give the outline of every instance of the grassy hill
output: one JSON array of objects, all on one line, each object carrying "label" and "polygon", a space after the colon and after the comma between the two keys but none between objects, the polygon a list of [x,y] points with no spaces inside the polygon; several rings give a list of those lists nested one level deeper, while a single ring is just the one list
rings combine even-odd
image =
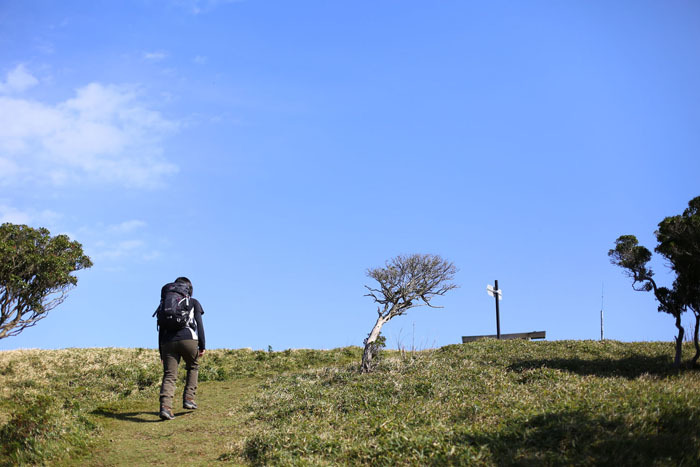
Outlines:
[{"label": "grassy hill", "polygon": [[[238,464],[380,464],[569,465],[631,464],[654,465],[697,465],[700,461],[700,371],[672,371],[672,343],[634,343],[578,341],[533,342],[489,340],[417,352],[385,352],[376,373],[364,376],[358,372],[361,349],[354,347],[326,351],[294,350],[271,352],[240,350],[213,350],[206,355],[201,368],[198,411],[177,410],[174,422],[159,422],[157,410],[161,371],[157,351],[142,349],[69,349],[52,351],[26,350],[0,352],[0,464],[37,463],[110,465],[181,463],[206,465],[218,460]],[[686,347],[684,358],[690,358],[693,349]]]}]

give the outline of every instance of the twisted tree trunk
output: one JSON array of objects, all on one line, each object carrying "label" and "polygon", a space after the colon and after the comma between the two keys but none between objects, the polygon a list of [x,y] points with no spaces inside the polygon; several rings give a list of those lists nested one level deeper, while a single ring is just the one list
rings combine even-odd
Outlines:
[{"label": "twisted tree trunk", "polygon": [[365,285],[369,292],[366,296],[371,297],[378,305],[377,312],[379,316],[374,326],[368,336],[364,341],[364,349],[361,367],[361,372],[366,373],[372,370],[372,360],[375,359],[383,341],[379,339],[382,326],[394,317],[402,315],[412,308],[423,306],[437,308],[430,303],[435,296],[441,296],[457,286],[449,282],[457,271],[456,266],[436,255],[427,255],[415,254],[408,256],[400,255],[387,262],[384,268],[369,269],[366,274],[377,281],[379,286],[374,288]]},{"label": "twisted tree trunk", "polygon": [[697,361],[700,356],[700,345],[698,341],[699,336],[700,324],[700,313],[694,312],[696,318],[694,330],[694,344],[696,351],[695,355],[692,359],[692,367],[695,367],[697,365]]},{"label": "twisted tree trunk", "polygon": [[384,317],[380,314],[376,322],[368,336],[363,343],[365,345],[362,359],[361,370],[362,373],[367,373],[372,370],[373,360],[377,354],[377,348],[375,343],[380,334],[381,328],[391,318],[387,317]]},{"label": "twisted tree trunk", "polygon": [[680,368],[682,353],[682,347],[684,334],[684,330],[681,324],[681,317],[680,313],[676,315],[676,320],[675,324],[678,330],[678,335],[676,341],[676,347],[674,363],[674,368]]}]

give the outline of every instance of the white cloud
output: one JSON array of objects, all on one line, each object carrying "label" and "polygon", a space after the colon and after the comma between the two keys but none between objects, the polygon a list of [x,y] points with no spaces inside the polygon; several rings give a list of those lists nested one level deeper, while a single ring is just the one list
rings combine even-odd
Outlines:
[{"label": "white cloud", "polygon": [[194,57],[193,62],[196,64],[202,65],[207,63],[208,60],[209,59],[205,56],[198,55]]},{"label": "white cloud", "polygon": [[242,2],[245,0],[173,0],[174,4],[189,11],[191,13],[195,15],[212,11],[222,5]]},{"label": "white cloud", "polygon": [[[152,246],[154,240],[147,230],[147,223],[137,219],[127,220],[116,224],[108,225],[101,224],[79,227],[75,232],[65,229],[66,219],[60,214],[50,210],[19,209],[15,207],[7,200],[0,199],[0,223],[25,224],[36,228],[41,227],[47,227],[52,235],[65,234],[82,244],[85,252],[100,266],[108,269],[113,268],[117,265],[133,267],[139,263],[155,261],[162,257],[162,252]],[[158,240],[158,245],[162,246],[163,242]]]},{"label": "white cloud", "polygon": [[99,223],[91,225],[85,225],[77,229],[77,237],[83,245],[85,251],[93,260],[97,267],[107,270],[116,270],[113,268],[133,268],[146,262],[156,261],[164,255],[155,245],[161,248],[168,243],[154,237],[147,223],[138,219],[131,219],[112,224]]},{"label": "white cloud", "polygon": [[121,223],[110,226],[108,230],[112,232],[125,233],[129,233],[135,230],[140,229],[146,227],[146,222],[139,220],[129,220]]},{"label": "white cloud", "polygon": [[0,204],[0,224],[8,222],[15,224],[22,224],[31,225],[35,227],[52,227],[55,222],[62,216],[54,211],[48,210],[39,211],[33,210],[25,210],[17,208],[7,204]]},{"label": "white cloud", "polygon": [[54,105],[8,96],[0,96],[0,170],[0,182],[6,184],[34,182],[48,182],[54,186],[76,181],[119,184],[129,187],[153,187],[162,183],[163,178],[177,172],[178,168],[163,157],[162,141],[166,134],[177,129],[179,124],[164,119],[157,111],[148,109],[138,101],[138,96],[133,88],[93,83],[76,90],[75,97]]},{"label": "white cloud", "polygon": [[141,240],[131,239],[133,240],[125,240],[114,243],[106,244],[102,242],[98,242],[94,251],[91,256],[97,260],[112,260],[134,255],[137,251],[142,249],[146,244]]},{"label": "white cloud", "polygon": [[98,264],[108,267],[117,263],[126,264],[132,263],[149,262],[156,260],[162,256],[161,252],[150,247],[146,241],[142,239],[124,239],[122,240],[100,241],[93,243],[87,241],[85,244],[85,250],[90,257]]},{"label": "white cloud", "polygon": [[157,52],[144,52],[143,55],[143,59],[156,62],[164,59],[168,56],[165,52],[159,51],[155,51]]},{"label": "white cloud", "polygon": [[29,224],[31,221],[31,215],[28,213],[6,205],[0,205],[0,224],[4,223],[21,224]]},{"label": "white cloud", "polygon": [[52,55],[55,51],[55,47],[53,43],[49,41],[42,38],[35,38],[34,41],[36,49],[41,53],[47,55]]},{"label": "white cloud", "polygon": [[0,158],[0,174],[3,174],[4,177],[13,178],[19,173],[20,169],[18,165],[13,160],[1,157]]},{"label": "white cloud", "polygon": [[38,79],[27,71],[23,64],[20,64],[16,67],[7,73],[5,81],[0,83],[0,93],[5,94],[20,93],[30,88],[35,86],[39,83]]},{"label": "white cloud", "polygon": [[162,253],[161,252],[157,250],[153,250],[146,253],[142,256],[142,259],[147,262],[155,260],[161,257]]}]

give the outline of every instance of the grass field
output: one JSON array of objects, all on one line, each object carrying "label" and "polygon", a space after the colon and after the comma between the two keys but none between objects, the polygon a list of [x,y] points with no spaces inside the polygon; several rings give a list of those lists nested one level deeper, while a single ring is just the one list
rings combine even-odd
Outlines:
[{"label": "grass field", "polygon": [[[70,349],[51,351],[27,350],[0,352],[0,464],[116,465],[171,464],[209,465],[213,462],[262,465],[412,464],[450,465],[698,465],[700,461],[700,371],[672,369],[672,343],[634,343],[579,341],[530,342],[488,340],[418,352],[385,352],[376,371],[366,376],[358,372],[361,349],[354,347],[327,351],[295,350],[272,352],[241,350],[213,350],[202,361],[197,411],[176,410],[176,420],[160,423],[157,411],[161,369],[156,351],[143,349]],[[690,344],[685,350],[685,360],[693,354]]]}]

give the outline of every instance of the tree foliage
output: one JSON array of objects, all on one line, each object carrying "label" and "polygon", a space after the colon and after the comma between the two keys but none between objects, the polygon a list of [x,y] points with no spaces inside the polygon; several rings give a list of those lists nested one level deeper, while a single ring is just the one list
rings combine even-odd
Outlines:
[{"label": "tree foliage", "polygon": [[615,242],[615,248],[609,251],[609,255],[612,263],[624,268],[627,275],[633,279],[633,289],[640,291],[651,291],[656,282],[653,279],[654,272],[646,265],[651,260],[652,254],[648,249],[638,244],[637,238],[633,235],[622,235]]},{"label": "tree foliage", "polygon": [[689,207],[680,215],[668,217],[661,221],[655,234],[658,242],[655,251],[664,257],[676,275],[672,288],[659,287],[653,277],[654,273],[648,264],[652,257],[651,252],[643,246],[639,245],[636,237],[632,235],[623,235],[616,240],[614,249],[608,252],[612,263],[623,268],[633,280],[633,289],[640,291],[653,291],[659,303],[658,310],[673,315],[678,333],[676,340],[675,366],[680,366],[680,362],[684,330],[681,324],[681,315],[688,309],[692,310],[696,318],[694,337],[696,353],[692,361],[694,366],[700,356],[700,345],[698,341],[698,333],[700,326],[700,196],[689,201]]},{"label": "tree foliage", "polygon": [[47,229],[5,223],[0,226],[0,339],[16,335],[26,328],[34,325],[46,316],[48,312],[64,301],[69,290],[77,285],[77,278],[70,273],[93,266],[90,258],[83,253],[82,245],[76,241],[71,241],[67,235],[59,235],[52,237]]},{"label": "tree foliage", "polygon": [[675,271],[677,276],[676,285],[686,307],[692,311],[695,317],[695,323],[693,340],[696,348],[696,352],[692,362],[694,366],[700,356],[700,345],[698,341],[700,326],[700,196],[690,201],[687,209],[680,215],[665,218],[659,225],[656,234],[658,245],[654,250],[667,259],[671,268]]},{"label": "tree foliage", "polygon": [[432,304],[431,300],[436,296],[440,296],[457,287],[452,281],[458,269],[453,264],[437,255],[422,254],[415,254],[407,256],[400,255],[386,262],[385,266],[380,268],[368,269],[367,276],[373,278],[379,284],[375,287],[365,286],[369,292],[366,296],[373,298],[374,302],[378,304],[377,308],[378,318],[372,330],[364,342],[365,346],[362,362],[362,370],[366,372],[370,371],[376,352],[375,342],[379,336],[382,326],[392,318],[405,314],[409,309],[422,306],[427,306],[433,308],[440,308]]},{"label": "tree foliage", "polygon": [[625,270],[627,275],[633,279],[633,288],[638,291],[653,291],[656,298],[659,303],[658,310],[668,313],[674,317],[678,333],[676,339],[676,349],[674,361],[674,366],[680,366],[684,330],[681,324],[681,315],[685,310],[685,306],[675,286],[671,289],[657,286],[653,271],[648,265],[652,256],[650,251],[645,247],[639,245],[636,237],[632,235],[623,235],[616,240],[614,249],[609,250],[608,254],[612,263],[621,267]]}]

